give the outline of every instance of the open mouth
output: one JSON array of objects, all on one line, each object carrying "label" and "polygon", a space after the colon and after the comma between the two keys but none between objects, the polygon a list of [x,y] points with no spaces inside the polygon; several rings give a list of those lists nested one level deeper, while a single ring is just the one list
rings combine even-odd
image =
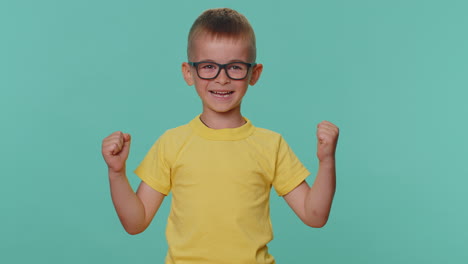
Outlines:
[{"label": "open mouth", "polygon": [[229,96],[235,92],[233,91],[210,91],[211,95],[212,94],[216,97],[224,98]]}]

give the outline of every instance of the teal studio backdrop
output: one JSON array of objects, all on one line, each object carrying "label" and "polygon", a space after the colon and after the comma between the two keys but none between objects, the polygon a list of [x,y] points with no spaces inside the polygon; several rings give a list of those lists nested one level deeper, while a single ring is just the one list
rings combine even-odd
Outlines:
[{"label": "teal studio backdrop", "polygon": [[127,165],[132,186],[137,187],[139,180],[132,172],[154,142],[166,129],[185,124],[202,110],[194,88],[186,85],[181,76],[181,63],[186,60],[186,37],[192,21],[205,9],[224,6],[236,9],[248,17],[256,31],[258,44],[258,62],[264,64],[264,72],[258,84],[251,87],[243,103],[243,114],[256,125],[282,133],[301,160],[314,173],[307,180],[312,184],[317,167],[315,128],[321,120],[330,120],[341,128],[337,157],[338,183],[330,220],[323,229],[314,229],[303,225],[281,198],[272,193],[271,209],[275,238],[269,246],[278,263],[468,263],[468,196],[465,190],[468,185],[467,97],[468,93],[468,1],[443,1],[404,0],[384,1],[341,1],[337,0],[297,1],[58,1],[15,1],[1,0],[0,5],[0,149],[1,174],[0,195],[0,263],[162,263],[167,249],[164,233],[170,202],[166,200],[148,230],[137,236],[127,235],[121,226],[111,203],[105,165],[100,152],[101,140],[113,131],[120,130],[133,134],[132,149]]}]

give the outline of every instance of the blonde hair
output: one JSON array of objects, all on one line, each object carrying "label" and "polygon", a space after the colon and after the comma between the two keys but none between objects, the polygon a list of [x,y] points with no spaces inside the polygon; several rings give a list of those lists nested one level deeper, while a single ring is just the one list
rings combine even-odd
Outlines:
[{"label": "blonde hair", "polygon": [[216,9],[210,9],[205,11],[196,19],[191,28],[188,37],[187,54],[189,61],[191,58],[194,39],[195,40],[199,35],[206,34],[210,35],[214,38],[224,38],[224,37],[236,39],[248,39],[251,44],[250,54],[249,57],[253,60],[250,62],[255,62],[256,56],[256,41],[253,29],[245,16],[234,10],[227,8],[218,8]]}]

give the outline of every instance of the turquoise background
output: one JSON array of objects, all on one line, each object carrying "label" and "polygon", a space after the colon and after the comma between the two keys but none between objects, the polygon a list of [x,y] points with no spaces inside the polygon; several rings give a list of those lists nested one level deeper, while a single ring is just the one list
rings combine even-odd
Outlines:
[{"label": "turquoise background", "polygon": [[[305,165],[315,173],[317,167],[315,125],[322,120],[329,120],[340,126],[341,132],[337,155],[338,185],[330,220],[323,229],[314,229],[303,225],[282,199],[272,193],[272,219],[276,236],[269,248],[279,263],[468,263],[468,197],[467,108],[468,86],[468,1],[434,1],[395,0],[391,1],[337,0],[303,1],[52,1],[14,1],[0,0],[0,155],[2,183],[0,187],[0,263],[162,263],[167,249],[164,234],[170,199],[166,200],[148,230],[137,236],[127,235],[121,226],[111,203],[105,165],[100,152],[101,139],[117,129],[133,135],[131,155],[127,165],[130,171],[137,166],[155,140],[167,129],[186,123],[202,110],[193,87],[188,87],[181,77],[180,66],[185,59],[186,37],[192,22],[204,9],[227,6],[236,9],[248,17],[257,33],[258,62],[264,64],[264,72],[258,84],[250,88],[243,105],[243,113],[257,125],[282,133]],[[129,171],[130,181],[135,188],[140,180]]]}]

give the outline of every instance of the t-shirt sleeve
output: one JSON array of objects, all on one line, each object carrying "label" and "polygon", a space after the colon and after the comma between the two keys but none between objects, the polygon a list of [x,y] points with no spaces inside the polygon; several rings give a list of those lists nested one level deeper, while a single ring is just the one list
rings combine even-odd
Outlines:
[{"label": "t-shirt sleeve", "polygon": [[151,148],[143,160],[134,172],[144,182],[155,190],[165,195],[169,194],[171,187],[171,171],[170,166],[167,161],[164,151],[164,135],[159,138]]},{"label": "t-shirt sleeve", "polygon": [[274,178],[272,183],[275,190],[279,196],[283,196],[290,192],[302,182],[310,173],[304,166],[298,158],[294,153],[285,140],[281,136],[277,153],[276,164]]}]

